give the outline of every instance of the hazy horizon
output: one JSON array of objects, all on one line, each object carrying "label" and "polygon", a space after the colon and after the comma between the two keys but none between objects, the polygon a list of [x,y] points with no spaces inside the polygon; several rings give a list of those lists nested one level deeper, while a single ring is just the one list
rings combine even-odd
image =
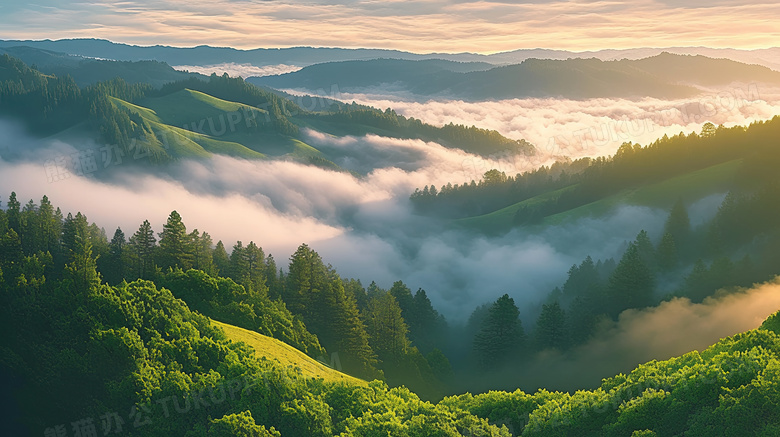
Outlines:
[{"label": "hazy horizon", "polygon": [[673,0],[630,2],[596,2],[550,1],[515,4],[498,2],[465,1],[459,2],[438,1],[426,2],[403,1],[389,3],[359,2],[251,1],[176,1],[152,2],[144,0],[116,4],[45,0],[34,4],[0,4],[0,39],[110,38],[130,44],[147,45],[195,46],[205,44],[241,48],[299,46],[324,46],[381,48],[420,52],[459,52],[492,53],[539,47],[564,50],[589,50],[634,48],[640,40],[645,47],[679,46],[682,40],[685,46],[752,49],[773,46],[780,36],[776,23],[780,5],[770,2],[760,3],[737,0],[682,2]]}]

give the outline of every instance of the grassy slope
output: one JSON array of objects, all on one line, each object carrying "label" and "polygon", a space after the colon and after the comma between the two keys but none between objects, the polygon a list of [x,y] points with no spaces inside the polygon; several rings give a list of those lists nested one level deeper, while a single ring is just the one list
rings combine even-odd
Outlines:
[{"label": "grassy slope", "polygon": [[[624,190],[619,193],[567,211],[545,217],[541,225],[553,225],[585,217],[604,215],[620,205],[632,205],[668,208],[679,198],[689,202],[702,198],[708,195],[727,191],[742,160],[734,160],[679,176],[660,182],[646,185],[636,188]],[[489,233],[505,231],[511,228],[515,212],[522,206],[529,206],[560,196],[564,191],[571,190],[573,186],[540,195],[484,215],[456,220],[452,223],[456,225]]]},{"label": "grassy slope", "polygon": [[226,110],[236,110],[241,106],[235,103],[222,101],[201,93],[193,94],[191,99],[186,97],[192,93],[197,93],[186,90],[158,99],[146,99],[142,104],[150,106],[135,105],[112,97],[113,102],[140,114],[152,127],[159,141],[149,145],[151,149],[162,154],[166,145],[171,156],[189,158],[206,157],[212,154],[218,154],[250,159],[263,159],[265,155],[234,141],[227,141],[226,137],[215,138],[208,135],[192,132],[177,126],[186,124],[180,120],[190,117],[194,120],[202,120],[212,116],[218,129],[219,127],[218,117],[225,114]]},{"label": "grassy slope", "polygon": [[322,378],[327,382],[344,382],[366,386],[367,382],[363,380],[347,375],[329,367],[287,344],[276,339],[242,328],[212,320],[214,324],[222,328],[229,339],[239,342],[244,342],[256,350],[258,356],[277,361],[282,365],[287,367],[300,368],[303,375],[314,378]]},{"label": "grassy slope", "polygon": [[[115,102],[137,112],[154,126],[155,130],[165,134],[175,155],[185,157],[201,157],[213,153],[253,159],[259,159],[269,156],[286,156],[296,159],[315,157],[328,158],[315,148],[294,138],[272,133],[253,133],[242,129],[243,117],[238,123],[235,130],[228,129],[224,134],[217,136],[210,136],[189,131],[193,124],[207,133],[213,130],[218,132],[223,129],[223,121],[228,122],[227,113],[239,111],[240,116],[244,116],[241,108],[248,106],[233,102],[222,100],[200,92],[185,89],[163,97],[145,99],[136,105],[116,99]],[[268,111],[253,108],[257,121],[264,120]]]}]

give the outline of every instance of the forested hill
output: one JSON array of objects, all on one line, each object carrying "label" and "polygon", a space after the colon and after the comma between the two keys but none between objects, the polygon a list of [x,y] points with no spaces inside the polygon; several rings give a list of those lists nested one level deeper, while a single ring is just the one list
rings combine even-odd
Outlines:
[{"label": "forested hill", "polygon": [[780,138],[780,116],[770,120],[729,128],[706,123],[700,133],[681,134],[670,137],[665,136],[645,146],[633,143],[624,143],[613,156],[560,162],[516,175],[508,175],[496,169],[488,171],[479,182],[420,187],[410,197],[419,212],[449,219],[460,219],[457,223],[488,233],[503,233],[514,227],[553,224],[564,220],[591,215],[598,216],[609,212],[618,205],[629,204],[668,208],[680,198],[690,203],[710,194],[726,192],[773,181],[767,166],[778,162],[778,153],[772,148]]},{"label": "forested hill", "polygon": [[[295,160],[338,170],[338,166],[332,162],[333,155],[306,144],[303,132],[308,129],[335,135],[360,135],[372,134],[395,138],[413,138],[439,142],[443,145],[482,155],[510,151],[521,154],[534,154],[534,147],[527,142],[511,140],[494,131],[452,124],[440,128],[398,115],[390,109],[382,110],[356,105],[335,104],[315,111],[305,110],[289,99],[246,83],[243,79],[212,75],[207,81],[194,76],[155,87],[147,83],[129,83],[119,77],[80,88],[72,77],[45,75],[7,54],[0,57],[0,114],[24,122],[32,134],[66,139],[91,138],[103,144],[119,147],[123,155],[157,163],[184,158],[197,158],[220,154],[252,159],[279,158]],[[130,69],[152,76],[159,65],[155,63],[134,63]]]},{"label": "forested hill", "polygon": [[[12,435],[96,435],[100,432],[144,436],[281,436],[417,436],[602,435],[607,436],[704,435],[775,435],[780,428],[780,390],[777,372],[780,367],[780,313],[769,318],[759,329],[724,339],[706,350],[641,365],[631,372],[605,379],[597,389],[565,393],[540,390],[532,394],[519,391],[451,396],[434,403],[423,401],[406,387],[391,389],[379,379],[368,384],[327,381],[259,355],[247,344],[232,342],[205,314],[266,330],[316,354],[320,347],[300,322],[317,331],[323,345],[336,344],[336,350],[360,352],[340,354],[343,365],[370,378],[374,363],[381,361],[388,380],[392,370],[416,365],[425,384],[446,368],[446,360],[434,350],[426,358],[404,340],[406,324],[387,325],[388,316],[398,319],[404,310],[391,292],[377,291],[362,304],[335,273],[326,269],[313,251],[304,245],[294,254],[282,288],[272,260],[253,244],[237,245],[229,258],[218,243],[216,251],[208,251],[208,235],[187,231],[174,212],[160,235],[159,247],[145,222],[124,249],[124,237],[118,231],[107,246],[97,227],[80,214],[61,220],[61,213],[44,198],[39,206],[28,204],[22,211],[12,195],[7,210],[0,210],[0,323],[7,333],[0,342],[0,376],[9,390],[4,392],[3,428]],[[183,264],[219,273],[222,269],[239,278],[240,283],[195,269],[181,270]],[[411,327],[408,333],[429,334],[431,327]],[[283,301],[271,299],[280,290]],[[432,375],[421,366],[427,360]],[[365,326],[357,317],[363,310]],[[185,234],[190,245],[181,246]]]}]

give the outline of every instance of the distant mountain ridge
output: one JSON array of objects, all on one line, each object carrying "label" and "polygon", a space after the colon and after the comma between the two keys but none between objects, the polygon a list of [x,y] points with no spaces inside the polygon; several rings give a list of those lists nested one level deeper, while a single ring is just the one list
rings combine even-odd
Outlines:
[{"label": "distant mountain ridge", "polygon": [[780,47],[749,50],[696,47],[640,48],[575,52],[562,50],[542,49],[522,49],[486,55],[474,53],[436,53],[418,54],[396,50],[378,49],[353,49],[317,47],[265,48],[243,50],[225,47],[199,46],[195,47],[143,46],[115,43],[100,39],[63,39],[59,40],[0,40],[0,47],[25,46],[89,57],[129,61],[148,60],[164,61],[172,65],[212,65],[226,63],[243,63],[261,66],[284,64],[302,67],[323,62],[388,58],[412,60],[439,59],[461,62],[485,62],[496,65],[505,65],[518,63],[530,58],[563,60],[570,58],[595,58],[603,60],[638,59],[654,56],[665,51],[676,54],[698,54],[715,58],[726,58],[746,63],[762,65],[780,71]]},{"label": "distant mountain ridge", "polygon": [[340,91],[363,92],[371,88],[392,86],[394,91],[403,91],[419,96],[449,98],[478,101],[492,99],[562,97],[575,99],[652,97],[659,98],[684,98],[699,94],[702,88],[727,85],[737,82],[780,84],[780,73],[763,66],[746,64],[726,59],[715,59],[702,56],[678,55],[665,52],[652,57],[636,60],[603,61],[595,58],[558,60],[528,59],[519,64],[469,71],[456,71],[451,65],[483,65],[479,64],[448,64],[444,61],[416,61],[388,59],[334,62],[312,65],[292,73],[246,79],[251,83],[281,89],[330,89],[336,84]]}]

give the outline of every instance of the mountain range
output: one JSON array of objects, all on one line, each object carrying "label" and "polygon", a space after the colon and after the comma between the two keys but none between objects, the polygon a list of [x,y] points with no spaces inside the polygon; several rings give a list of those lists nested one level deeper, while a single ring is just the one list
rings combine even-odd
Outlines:
[{"label": "mountain range", "polygon": [[652,57],[636,60],[603,61],[595,58],[558,60],[528,59],[518,64],[485,69],[483,64],[428,60],[418,61],[387,59],[323,63],[306,67],[298,71],[280,75],[248,78],[249,82],[275,88],[316,90],[322,89],[329,90],[336,84],[340,91],[357,92],[384,87],[417,95],[474,100],[538,97],[593,98],[628,97],[682,98],[699,94],[703,88],[725,86],[736,82],[780,85],[780,73],[763,66],[746,64],[726,59],[714,59],[699,55],[678,55],[665,52]]},{"label": "mountain range", "polygon": [[412,60],[441,59],[462,62],[484,62],[496,65],[515,64],[531,58],[562,60],[573,58],[594,58],[602,60],[639,59],[654,56],[664,52],[679,54],[700,55],[716,58],[726,58],[745,63],[762,65],[774,69],[780,69],[780,51],[778,47],[751,50],[693,47],[640,48],[574,52],[561,50],[537,49],[523,49],[486,55],[474,53],[435,53],[419,54],[396,50],[319,47],[263,48],[245,50],[223,47],[201,46],[184,48],[158,45],[152,46],[139,46],[116,43],[101,39],[63,39],[59,40],[0,40],[0,47],[26,46],[87,57],[127,61],[150,60],[164,61],[172,65],[213,65],[227,63],[251,64],[257,66],[264,66],[284,64],[302,67],[323,62],[388,58]]}]

